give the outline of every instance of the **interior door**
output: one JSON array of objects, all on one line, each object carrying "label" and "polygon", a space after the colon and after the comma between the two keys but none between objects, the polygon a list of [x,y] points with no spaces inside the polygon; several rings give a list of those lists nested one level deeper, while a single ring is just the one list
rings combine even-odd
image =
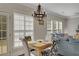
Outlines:
[{"label": "interior door", "polygon": [[8,18],[9,20],[8,15],[7,13],[0,12],[0,55],[8,55],[9,51],[8,50],[8,39],[9,41],[8,34]]}]

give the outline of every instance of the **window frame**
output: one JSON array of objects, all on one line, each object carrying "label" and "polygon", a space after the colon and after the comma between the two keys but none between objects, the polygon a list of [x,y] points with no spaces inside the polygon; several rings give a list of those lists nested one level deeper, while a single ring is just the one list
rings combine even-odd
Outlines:
[{"label": "window frame", "polygon": [[[49,20],[47,21],[47,34],[48,32],[53,33],[54,32],[54,30],[58,30],[56,32],[61,32],[62,33],[63,32],[63,23],[62,23],[63,21],[58,21],[58,20]],[[62,26],[60,26],[60,24],[59,24],[60,22],[62,23]],[[51,27],[48,27],[48,25]],[[59,28],[62,27],[62,29]],[[48,28],[51,30],[48,30]],[[49,21],[50,23],[48,23]],[[56,22],[58,23],[56,24]],[[51,24],[50,23],[51,23]],[[56,28],[57,27],[57,28]]]},{"label": "window frame", "polygon": [[[14,33],[13,33],[13,36],[16,31],[16,33],[19,33],[19,36],[20,36],[20,31],[21,33],[24,33],[23,36],[27,36],[25,35],[26,34],[26,32],[30,32],[31,31],[33,33],[33,29],[31,30],[28,29],[28,30],[25,30],[26,27],[25,22],[26,21],[26,17],[27,19],[30,17],[31,19],[33,19],[31,16],[28,15],[22,14],[21,13],[14,13],[13,15],[15,15],[14,17],[16,16],[17,17],[16,15],[18,15],[19,16],[19,14],[21,14],[24,18],[23,19],[24,24],[22,25],[24,29],[24,30],[21,29],[20,30],[18,29],[18,30],[16,30],[14,29]],[[15,38],[13,38],[13,42],[14,42],[13,45],[14,48],[19,48],[19,47],[22,47],[23,45],[22,46],[15,46],[16,43],[15,43]],[[15,21],[15,18],[14,18],[14,22],[17,22]],[[28,22],[33,22],[33,20]],[[15,23],[13,27],[15,28]],[[31,25],[33,27],[33,23]],[[34,36],[34,34],[32,36]],[[29,27],[28,25],[27,26]],[[24,37],[21,37],[24,38]],[[15,14],[17,14],[15,15]],[[29,17],[28,17],[29,16]],[[27,18],[28,17],[28,18]],[[18,20],[19,21],[19,20]],[[20,25],[19,25],[20,26]],[[33,38],[32,38],[33,39]],[[19,41],[19,40],[18,41]]]}]

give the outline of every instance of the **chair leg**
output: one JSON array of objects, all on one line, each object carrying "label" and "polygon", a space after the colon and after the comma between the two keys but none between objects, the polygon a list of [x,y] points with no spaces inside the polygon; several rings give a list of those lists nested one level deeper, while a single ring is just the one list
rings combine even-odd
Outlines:
[{"label": "chair leg", "polygon": [[47,56],[48,55],[46,51],[42,51],[44,52],[41,52],[42,56]]}]

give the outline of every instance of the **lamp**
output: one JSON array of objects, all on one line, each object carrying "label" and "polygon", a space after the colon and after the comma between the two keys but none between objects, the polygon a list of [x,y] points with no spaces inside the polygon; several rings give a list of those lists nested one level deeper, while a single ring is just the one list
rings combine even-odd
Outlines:
[{"label": "lamp", "polygon": [[44,25],[44,21],[43,18],[47,16],[45,12],[46,11],[42,12],[41,5],[39,3],[37,10],[35,11],[34,12],[32,15],[33,16],[38,20],[40,25]]}]

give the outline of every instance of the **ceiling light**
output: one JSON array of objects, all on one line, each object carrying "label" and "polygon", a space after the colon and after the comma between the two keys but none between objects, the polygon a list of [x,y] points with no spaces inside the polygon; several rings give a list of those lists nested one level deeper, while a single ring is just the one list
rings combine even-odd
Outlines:
[{"label": "ceiling light", "polygon": [[43,12],[40,4],[39,4],[36,11],[33,11],[35,12],[31,15],[34,17],[38,20],[40,25],[44,25],[44,21],[43,18],[47,16],[44,10],[44,12]]}]

